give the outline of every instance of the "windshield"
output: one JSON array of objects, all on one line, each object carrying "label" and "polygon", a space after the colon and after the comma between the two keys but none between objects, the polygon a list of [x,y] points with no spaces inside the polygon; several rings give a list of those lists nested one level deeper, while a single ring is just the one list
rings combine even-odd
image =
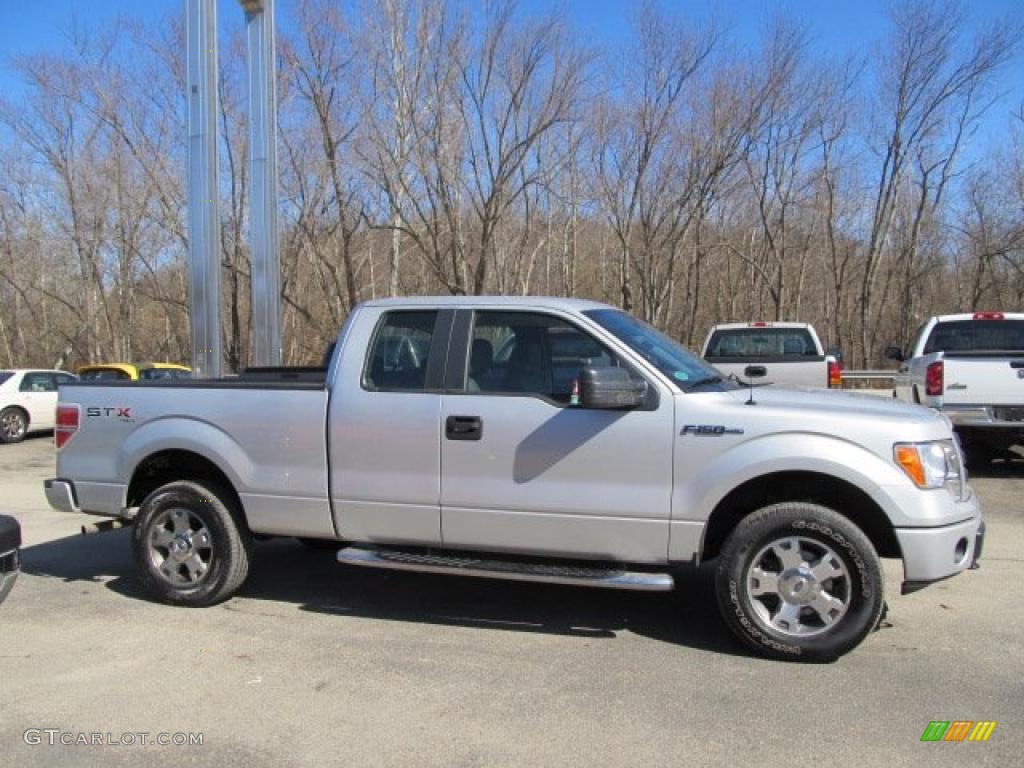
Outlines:
[{"label": "windshield", "polygon": [[925,354],[939,351],[952,352],[977,352],[1008,351],[1017,353],[1024,350],[1024,320],[962,320],[941,322],[935,325],[924,349]]},{"label": "windshield", "polygon": [[7,381],[15,374],[11,371],[0,371],[0,385],[4,384]]},{"label": "windshield", "polygon": [[647,324],[620,310],[602,309],[584,311],[585,315],[615,336],[684,390],[701,384],[722,382],[721,374],[677,342]]}]

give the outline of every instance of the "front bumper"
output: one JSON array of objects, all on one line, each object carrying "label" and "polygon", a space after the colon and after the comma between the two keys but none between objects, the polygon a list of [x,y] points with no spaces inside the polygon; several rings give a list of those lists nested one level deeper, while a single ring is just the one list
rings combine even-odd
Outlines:
[{"label": "front bumper", "polygon": [[904,580],[901,590],[902,594],[909,594],[937,581],[953,576],[965,570],[979,567],[985,532],[985,524],[980,516],[959,523],[935,528],[908,528],[896,529],[896,535],[901,548],[904,564]]},{"label": "front bumper", "polygon": [[12,589],[20,569],[20,560],[21,532],[20,525],[16,519],[8,516],[0,515],[0,603]]}]

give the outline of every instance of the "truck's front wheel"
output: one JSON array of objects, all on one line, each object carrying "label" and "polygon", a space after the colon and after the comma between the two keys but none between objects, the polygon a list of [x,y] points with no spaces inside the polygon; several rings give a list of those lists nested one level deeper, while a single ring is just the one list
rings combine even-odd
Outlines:
[{"label": "truck's front wheel", "polygon": [[716,573],[716,592],[724,620],[736,635],[761,654],[777,659],[807,661],[830,661],[857,646],[878,623],[884,603],[882,568],[877,554],[864,533],[847,519],[828,508],[808,503],[784,503],[768,506],[749,515],[738,524],[723,547]]},{"label": "truck's front wheel", "polygon": [[217,485],[178,481],[163,485],[148,495],[140,507],[133,531],[133,552],[140,575],[146,587],[162,602],[193,607],[209,606],[227,599],[240,587],[247,575],[252,552],[251,535],[231,495]]}]

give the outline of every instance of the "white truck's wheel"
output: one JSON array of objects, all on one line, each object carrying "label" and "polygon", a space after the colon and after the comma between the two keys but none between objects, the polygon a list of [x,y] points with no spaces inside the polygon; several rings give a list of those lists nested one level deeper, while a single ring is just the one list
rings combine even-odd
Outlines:
[{"label": "white truck's wheel", "polygon": [[881,563],[871,543],[858,527],[834,511],[815,504],[796,502],[770,505],[744,518],[730,536],[722,550],[716,573],[716,591],[723,618],[735,634],[759,653],[777,659],[808,661],[831,661],[855,647],[877,626],[884,605]]},{"label": "white truck's wheel", "polygon": [[246,578],[252,553],[252,538],[240,511],[236,509],[230,494],[217,486],[178,480],[156,489],[143,501],[133,528],[133,553],[143,583],[161,602],[201,608],[230,598]]}]

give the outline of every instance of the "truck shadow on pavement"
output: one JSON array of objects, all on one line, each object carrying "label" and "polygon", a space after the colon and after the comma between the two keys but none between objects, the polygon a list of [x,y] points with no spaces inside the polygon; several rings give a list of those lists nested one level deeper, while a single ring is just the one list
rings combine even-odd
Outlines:
[{"label": "truck shadow on pavement", "polygon": [[[610,640],[625,632],[686,647],[734,655],[749,655],[721,623],[712,591],[712,575],[708,567],[679,576],[676,592],[646,593],[425,574],[389,572],[338,564],[333,551],[309,549],[288,538],[259,542],[249,578],[236,598],[223,604],[226,609],[286,621],[293,620],[292,609],[333,616]],[[110,590],[131,600],[150,600],[137,576],[130,552],[128,530],[99,535],[68,537],[22,549],[24,574],[76,582],[103,583]],[[246,599],[281,603],[284,608],[249,603]]]}]

